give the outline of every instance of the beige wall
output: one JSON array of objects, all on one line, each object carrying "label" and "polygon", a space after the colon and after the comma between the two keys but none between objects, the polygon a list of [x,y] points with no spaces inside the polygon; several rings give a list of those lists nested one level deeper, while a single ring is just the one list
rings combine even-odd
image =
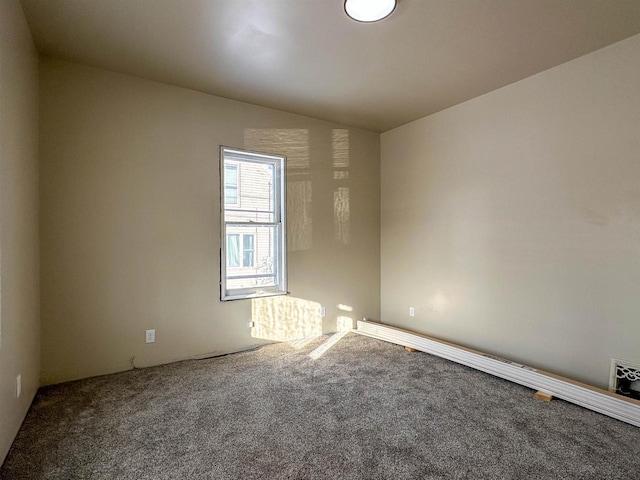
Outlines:
[{"label": "beige wall", "polygon": [[[46,384],[201,355],[235,351],[270,340],[293,338],[295,332],[316,333],[336,331],[339,316],[379,316],[379,135],[140,79],[54,60],[41,59],[41,231],[43,339],[42,350],[42,382]],[[288,155],[289,297],[253,305],[251,301],[219,302],[219,194],[218,147],[222,145]],[[156,344],[144,344],[145,329],[156,328]],[[327,317],[319,319],[319,305],[326,305]],[[259,323],[253,330],[247,324],[253,319]],[[353,308],[340,311],[338,304]]]},{"label": "beige wall", "polygon": [[[629,39],[494,92],[388,132],[381,136],[382,200],[381,306],[383,321],[484,350],[606,388],[611,357],[640,361],[640,122],[640,35]],[[415,319],[408,316],[409,305],[416,306]]]},{"label": "beige wall", "polygon": [[[38,386],[40,366],[40,346],[38,258],[38,58],[20,4],[17,0],[0,0],[0,280],[1,284],[0,317],[0,465],[4,458],[34,396]],[[16,375],[22,377],[22,395],[17,399]]]}]

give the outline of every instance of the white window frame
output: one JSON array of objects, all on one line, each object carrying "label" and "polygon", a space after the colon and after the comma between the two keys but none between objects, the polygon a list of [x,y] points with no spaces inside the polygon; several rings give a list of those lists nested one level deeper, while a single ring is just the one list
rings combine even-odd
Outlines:
[{"label": "white window frame", "polygon": [[[219,162],[220,180],[220,217],[221,221],[220,252],[220,300],[225,301],[287,294],[286,245],[286,217],[285,213],[286,201],[286,157],[255,152],[224,146],[220,146]],[[273,286],[260,286],[245,288],[227,288],[227,259],[226,242],[228,228],[235,226],[267,226],[274,227],[277,233],[277,241],[274,246],[277,262],[274,262],[275,277]],[[237,221],[227,222],[225,216],[226,207],[224,190],[225,182],[225,161],[238,162],[238,180],[240,176],[242,162],[248,162],[274,165],[274,183],[273,190],[274,212],[273,222]],[[255,264],[255,247],[257,240],[254,236],[254,266]],[[240,184],[237,190],[240,196]],[[239,195],[237,203],[241,203]],[[231,204],[228,206],[237,206],[237,204]],[[241,256],[241,266],[243,261]]]}]

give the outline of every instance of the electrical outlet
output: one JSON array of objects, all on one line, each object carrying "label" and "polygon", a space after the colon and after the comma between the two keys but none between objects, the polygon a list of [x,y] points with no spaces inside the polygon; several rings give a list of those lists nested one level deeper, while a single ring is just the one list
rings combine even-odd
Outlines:
[{"label": "electrical outlet", "polygon": [[321,306],[320,311],[320,316],[322,317],[326,317],[326,308],[325,306]]},{"label": "electrical outlet", "polygon": [[410,306],[409,309],[409,316],[414,317],[415,315],[415,310],[413,306]]},{"label": "electrical outlet", "polygon": [[146,330],[146,343],[154,343],[155,341],[155,329],[150,329],[152,330]]},{"label": "electrical outlet", "polygon": [[21,383],[21,376],[19,373],[16,378],[16,393],[18,399],[21,395],[22,386]]}]

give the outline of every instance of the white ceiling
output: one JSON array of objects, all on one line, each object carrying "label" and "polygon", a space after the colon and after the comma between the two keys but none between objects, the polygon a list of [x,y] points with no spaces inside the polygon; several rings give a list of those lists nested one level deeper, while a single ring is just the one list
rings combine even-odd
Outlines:
[{"label": "white ceiling", "polygon": [[382,132],[493,90],[595,50],[640,32],[640,0],[400,0],[395,12],[385,20],[371,24],[355,23],[344,14],[343,0],[21,0],[38,49],[41,54],[116,71],[234,99]]}]

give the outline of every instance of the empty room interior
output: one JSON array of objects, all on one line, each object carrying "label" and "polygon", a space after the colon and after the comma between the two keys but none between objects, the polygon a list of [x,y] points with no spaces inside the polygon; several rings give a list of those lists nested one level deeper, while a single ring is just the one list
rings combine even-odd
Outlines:
[{"label": "empty room interior", "polygon": [[0,479],[341,478],[639,478],[640,459],[640,0],[0,0]]}]

